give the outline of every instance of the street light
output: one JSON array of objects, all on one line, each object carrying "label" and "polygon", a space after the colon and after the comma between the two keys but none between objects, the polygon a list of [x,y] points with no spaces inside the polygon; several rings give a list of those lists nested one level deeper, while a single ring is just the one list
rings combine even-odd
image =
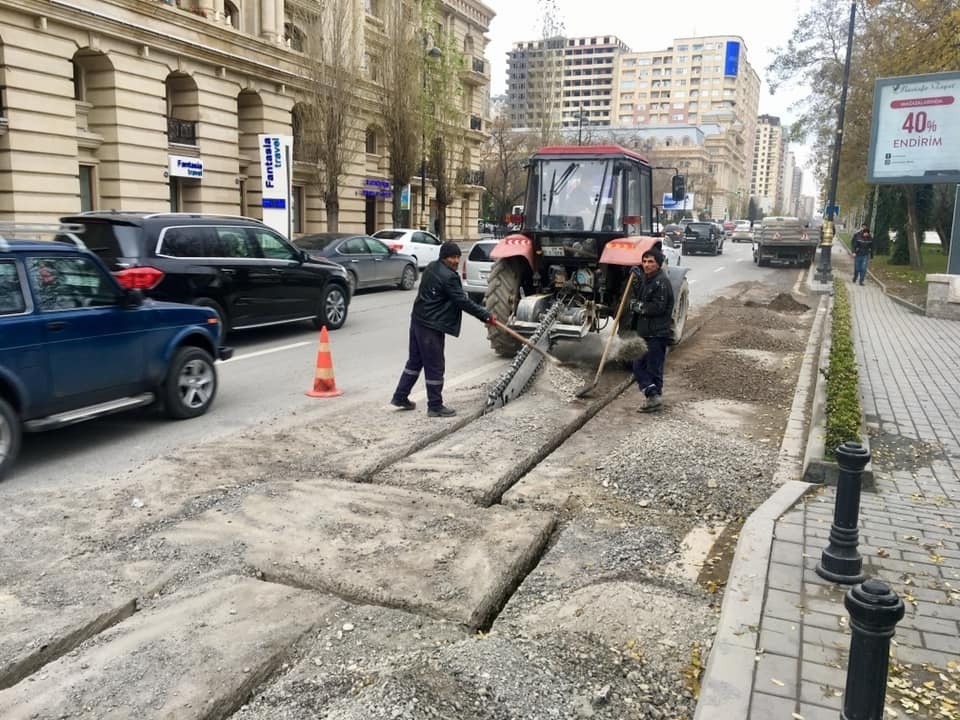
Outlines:
[{"label": "street light", "polygon": [[582,146],[582,130],[583,126],[584,112],[581,105],[578,112],[578,140],[577,144]]},{"label": "street light", "polygon": [[851,4],[846,53],[837,125],[825,211],[826,216],[820,228],[821,243],[820,248],[820,261],[814,278],[819,282],[827,283],[833,281],[831,262],[832,244],[834,233],[834,218],[844,118],[846,99],[848,87],[855,20],[856,6],[855,2]]},{"label": "street light", "polygon": [[[437,58],[442,55],[442,51],[438,46],[429,47],[429,35],[427,31],[423,30],[422,38],[423,44],[422,94],[424,103],[426,96],[427,58]],[[425,118],[422,127],[421,162],[421,222],[423,219],[423,215],[425,211],[426,191],[425,171],[426,163]]]}]

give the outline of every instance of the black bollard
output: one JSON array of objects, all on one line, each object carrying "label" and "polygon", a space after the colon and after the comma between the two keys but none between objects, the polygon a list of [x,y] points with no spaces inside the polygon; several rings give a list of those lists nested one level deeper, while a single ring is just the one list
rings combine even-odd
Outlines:
[{"label": "black bollard", "polygon": [[840,445],[836,451],[839,468],[834,517],[829,536],[829,544],[822,552],[821,560],[816,567],[817,574],[829,581],[846,584],[863,583],[862,559],[858,551],[858,520],[863,469],[870,460],[870,452],[859,443],[847,441]]},{"label": "black bollard", "polygon": [[871,579],[848,590],[845,596],[844,603],[850,615],[851,638],[846,682],[840,720],[883,720],[889,660],[889,647],[896,625],[904,616],[905,607],[899,596],[880,580]]}]

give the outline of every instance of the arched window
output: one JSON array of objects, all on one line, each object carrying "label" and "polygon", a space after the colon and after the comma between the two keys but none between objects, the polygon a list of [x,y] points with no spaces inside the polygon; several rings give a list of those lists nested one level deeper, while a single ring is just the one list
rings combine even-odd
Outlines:
[{"label": "arched window", "polygon": [[303,31],[290,21],[284,23],[285,39],[290,49],[300,52],[304,51],[305,38]]},{"label": "arched window", "polygon": [[238,6],[229,0],[225,0],[224,7],[224,15],[225,23],[237,30],[242,30],[241,25],[241,15]]},{"label": "arched window", "polygon": [[376,128],[372,126],[366,128],[366,153],[371,154],[376,154],[378,151],[378,141]]}]

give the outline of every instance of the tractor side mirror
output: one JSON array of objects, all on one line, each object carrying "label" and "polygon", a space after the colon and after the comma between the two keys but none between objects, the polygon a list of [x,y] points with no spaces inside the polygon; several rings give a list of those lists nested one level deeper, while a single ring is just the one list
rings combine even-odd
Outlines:
[{"label": "tractor side mirror", "polygon": [[674,175],[672,179],[672,200],[675,202],[683,203],[685,198],[685,178],[681,175]]}]

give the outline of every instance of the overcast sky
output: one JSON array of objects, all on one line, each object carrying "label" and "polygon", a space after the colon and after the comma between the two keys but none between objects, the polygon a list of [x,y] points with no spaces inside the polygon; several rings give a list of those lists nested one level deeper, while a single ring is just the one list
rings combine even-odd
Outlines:
[{"label": "overcast sky", "polygon": [[[770,0],[760,3],[753,0],[677,0],[673,2],[643,0],[555,0],[567,37],[616,35],[634,51],[653,51],[668,48],[676,37],[716,35],[739,35],[745,42],[747,60],[761,78],[759,113],[776,115],[788,126],[795,116],[788,107],[810,90],[804,88],[785,88],[771,96],[765,77],[771,50],[783,46],[792,33],[798,17],[810,5],[810,0]],[[541,32],[540,5],[536,0],[482,0],[497,13],[490,27],[486,56],[491,62],[491,94],[498,95],[505,93],[506,75],[506,54],[514,42],[539,39]],[[807,161],[808,149],[790,145],[802,166]],[[811,173],[805,168],[803,193],[813,193]]]}]

